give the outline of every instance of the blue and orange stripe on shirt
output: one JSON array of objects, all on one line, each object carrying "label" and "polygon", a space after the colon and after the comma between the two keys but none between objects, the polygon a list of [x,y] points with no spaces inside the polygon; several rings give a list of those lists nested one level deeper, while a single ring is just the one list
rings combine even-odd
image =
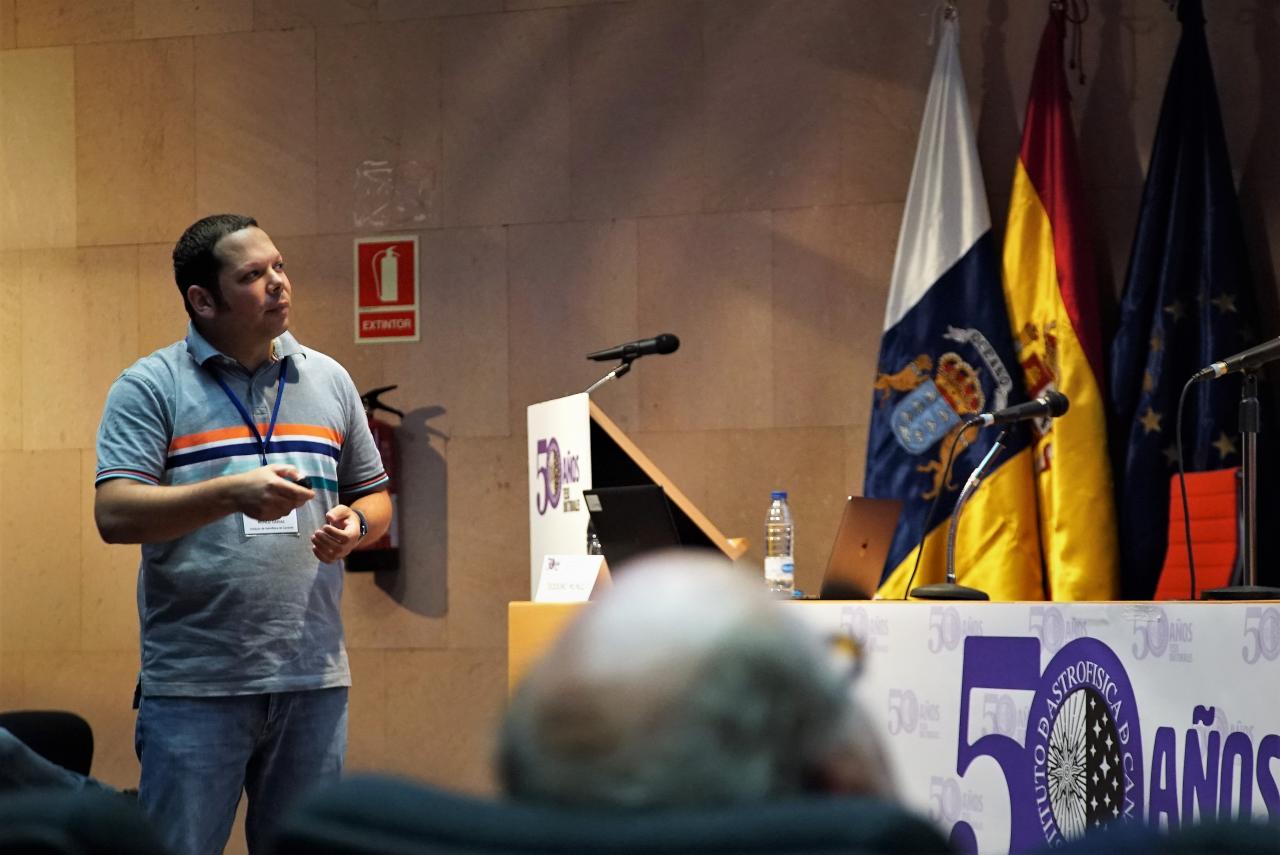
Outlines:
[{"label": "blue and orange stripe on shirt", "polygon": [[[174,438],[170,443],[165,466],[168,471],[192,464],[243,456],[259,456],[258,442],[246,426],[242,425],[199,432]],[[277,424],[266,453],[303,453],[318,454],[337,460],[340,456],[343,438],[341,434],[327,427],[296,424]],[[257,426],[260,434],[265,435],[268,427],[265,423]]]}]

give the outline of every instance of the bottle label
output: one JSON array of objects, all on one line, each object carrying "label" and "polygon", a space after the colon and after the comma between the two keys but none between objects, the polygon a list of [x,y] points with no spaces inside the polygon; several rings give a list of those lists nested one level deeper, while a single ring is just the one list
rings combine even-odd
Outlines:
[{"label": "bottle label", "polygon": [[765,557],[765,578],[769,581],[779,581],[792,579],[794,574],[794,565],[792,557],[788,556]]}]

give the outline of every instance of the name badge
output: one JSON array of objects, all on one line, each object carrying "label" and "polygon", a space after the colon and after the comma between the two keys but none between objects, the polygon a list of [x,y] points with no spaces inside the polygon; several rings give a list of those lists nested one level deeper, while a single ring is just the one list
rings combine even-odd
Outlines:
[{"label": "name badge", "polygon": [[295,508],[287,515],[276,520],[264,521],[257,520],[241,513],[245,536],[253,536],[287,534],[298,534],[299,530],[297,512]]}]

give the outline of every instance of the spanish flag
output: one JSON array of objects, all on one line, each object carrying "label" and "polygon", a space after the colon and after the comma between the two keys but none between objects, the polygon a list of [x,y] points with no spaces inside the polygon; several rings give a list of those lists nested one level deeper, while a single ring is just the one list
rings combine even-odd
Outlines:
[{"label": "spanish flag", "polygon": [[1102,382],[1105,376],[1094,262],[1085,231],[1085,215],[1063,60],[1064,10],[1052,9],[1040,45],[1031,86],[1019,160],[1015,168],[1003,253],[1004,286],[1013,335],[1029,398],[1052,388],[1068,396],[1071,405],[1064,417],[1034,422],[1032,445],[1040,526],[1039,530],[1049,597],[1054,600],[1108,600],[1118,595],[1117,537]]}]

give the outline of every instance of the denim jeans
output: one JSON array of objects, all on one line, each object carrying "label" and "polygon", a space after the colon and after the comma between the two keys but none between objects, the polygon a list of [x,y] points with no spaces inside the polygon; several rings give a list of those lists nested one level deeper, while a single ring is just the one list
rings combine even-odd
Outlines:
[{"label": "denim jeans", "polygon": [[267,851],[268,840],[283,811],[307,787],[340,776],[347,741],[347,688],[321,690],[213,698],[142,697],[137,719],[134,744],[142,765],[138,801],[167,847],[176,855],[219,855],[227,843],[242,790],[248,797],[246,836],[250,853]]}]

